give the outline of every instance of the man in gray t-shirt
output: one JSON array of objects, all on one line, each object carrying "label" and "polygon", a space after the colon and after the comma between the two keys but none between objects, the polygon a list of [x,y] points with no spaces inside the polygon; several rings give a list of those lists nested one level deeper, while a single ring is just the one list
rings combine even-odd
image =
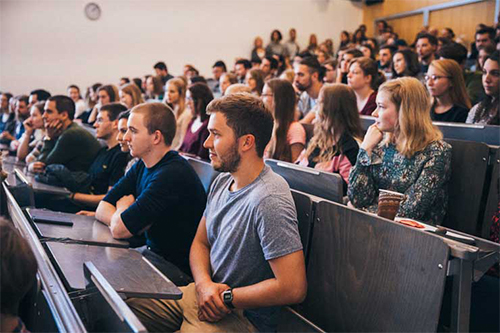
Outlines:
[{"label": "man in gray t-shirt", "polygon": [[233,94],[213,101],[206,109],[211,114],[208,127],[210,135],[204,145],[210,152],[210,157],[214,169],[223,172],[213,183],[210,190],[206,209],[191,248],[190,263],[195,283],[182,288],[183,298],[178,301],[133,299],[126,301],[149,331],[201,331],[205,332],[244,331],[276,331],[279,306],[301,302],[305,297],[307,286],[303,252],[297,225],[296,211],[289,188],[285,181],[263,163],[263,152],[270,139],[273,126],[273,118],[260,99],[248,94]]}]

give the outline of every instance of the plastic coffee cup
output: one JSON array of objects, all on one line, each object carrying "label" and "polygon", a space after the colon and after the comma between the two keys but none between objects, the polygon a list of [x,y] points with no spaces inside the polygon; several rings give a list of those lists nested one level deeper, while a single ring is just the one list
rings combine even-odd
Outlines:
[{"label": "plastic coffee cup", "polygon": [[400,193],[387,190],[379,190],[379,194],[377,214],[378,216],[393,220],[395,219],[401,203],[405,200],[406,196]]}]

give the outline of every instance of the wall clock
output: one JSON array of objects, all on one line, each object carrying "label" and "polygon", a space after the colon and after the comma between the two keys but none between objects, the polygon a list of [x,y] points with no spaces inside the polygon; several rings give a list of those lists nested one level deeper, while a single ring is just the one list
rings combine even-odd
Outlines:
[{"label": "wall clock", "polygon": [[86,17],[90,20],[94,21],[99,19],[101,15],[101,11],[102,12],[100,7],[97,3],[91,2],[86,5],[84,10]]}]

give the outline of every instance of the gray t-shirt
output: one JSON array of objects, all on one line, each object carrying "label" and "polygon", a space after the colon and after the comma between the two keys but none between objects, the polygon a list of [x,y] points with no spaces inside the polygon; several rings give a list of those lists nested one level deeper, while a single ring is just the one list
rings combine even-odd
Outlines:
[{"label": "gray t-shirt", "polygon": [[[208,239],[210,246],[210,256],[213,282],[224,283],[234,288],[251,285],[275,277],[267,261],[301,250],[302,246],[298,230],[297,217],[294,202],[288,185],[282,177],[275,173],[266,165],[264,169],[253,182],[242,189],[231,193],[229,189],[233,181],[232,176],[228,173],[220,174],[212,185],[208,197],[205,214]],[[279,312],[279,307],[246,310],[244,315],[261,331],[275,331]]]}]

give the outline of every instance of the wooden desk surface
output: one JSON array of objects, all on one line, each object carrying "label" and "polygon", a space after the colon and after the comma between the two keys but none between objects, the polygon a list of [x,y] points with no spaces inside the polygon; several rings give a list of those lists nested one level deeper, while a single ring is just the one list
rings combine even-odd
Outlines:
[{"label": "wooden desk surface", "polygon": [[[65,216],[69,217],[73,223],[73,226],[66,226],[42,223],[34,223],[36,230],[42,237],[49,238],[68,238],[72,240],[83,242],[87,244],[105,246],[129,248],[129,242],[121,240],[114,239],[108,227],[102,223],[98,221],[93,217],[59,212],[52,212],[53,214]],[[28,211],[38,211],[41,209],[28,209]]]},{"label": "wooden desk surface", "polygon": [[148,261],[138,252],[134,250],[121,248],[51,242],[47,242],[46,244],[52,256],[64,282],[70,291],[86,289],[83,268],[83,264],[88,261],[92,262],[115,290],[129,297],[157,298],[166,299],[178,299],[182,298],[182,292],[167,278],[163,275]]}]

